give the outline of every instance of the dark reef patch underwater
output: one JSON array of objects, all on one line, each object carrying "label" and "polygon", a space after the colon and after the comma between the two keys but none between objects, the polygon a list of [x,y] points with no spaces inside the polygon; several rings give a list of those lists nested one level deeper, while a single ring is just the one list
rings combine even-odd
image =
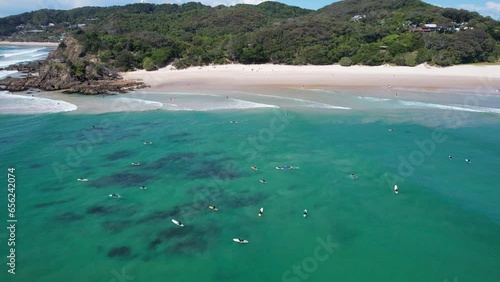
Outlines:
[{"label": "dark reef patch underwater", "polygon": [[[19,142],[3,142],[0,154],[5,169],[9,166],[16,167],[18,232],[16,256],[20,265],[14,280],[0,272],[1,281],[65,281],[112,281],[117,273],[124,273],[138,281],[163,281],[169,277],[177,281],[294,281],[293,268],[296,264],[304,270],[312,269],[315,251],[329,240],[335,245],[333,252],[317,251],[326,258],[316,263],[315,271],[306,272],[309,281],[403,281],[412,282],[453,280],[495,282],[500,275],[500,213],[497,206],[500,193],[498,189],[500,154],[498,150],[500,126],[495,115],[470,113],[472,126],[455,127],[433,126],[418,121],[439,120],[443,113],[435,109],[417,111],[399,110],[352,112],[287,110],[295,116],[285,128],[254,148],[247,138],[258,138],[274,116],[272,109],[208,112],[175,112],[159,111],[94,115],[61,114],[30,116],[0,116],[0,140],[15,140]],[[438,145],[411,174],[403,177],[398,171],[402,158],[411,163],[411,156],[420,150],[416,142],[429,139],[437,128],[447,136],[446,142]],[[92,144],[92,150],[71,165],[65,160],[70,148],[76,152],[85,137],[76,133],[98,124],[106,117],[113,122],[113,130],[102,130],[102,141]],[[55,162],[67,167],[59,177],[52,166]],[[297,169],[277,170],[275,166],[292,165]],[[233,243],[233,238],[247,239],[249,244]],[[400,186],[399,195],[394,195],[393,184]],[[0,253],[6,253],[7,244],[1,243]],[[175,226],[172,219],[183,222],[184,227]],[[216,205],[219,211],[209,210],[208,205]],[[472,164],[464,163],[464,158],[472,158]],[[119,193],[121,198],[110,198],[113,193]],[[234,126],[230,120],[244,121]],[[303,217],[303,210],[308,209],[308,217]],[[141,166],[132,166],[131,162],[140,162]],[[31,125],[35,135],[28,134]],[[87,183],[76,180],[87,177]],[[261,206],[265,212],[258,216]],[[253,148],[256,154],[247,153]]]}]

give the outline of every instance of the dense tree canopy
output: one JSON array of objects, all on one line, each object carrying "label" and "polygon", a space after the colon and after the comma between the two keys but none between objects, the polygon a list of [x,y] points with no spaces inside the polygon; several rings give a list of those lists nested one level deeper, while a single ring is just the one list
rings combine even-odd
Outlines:
[{"label": "dense tree canopy", "polygon": [[[29,36],[27,30],[44,28],[45,32],[36,36],[59,39],[57,35],[64,32],[76,38],[83,46],[80,56],[94,56],[109,65],[121,70],[140,68],[154,69],[172,63],[179,67],[214,63],[239,62],[243,63],[322,64],[338,63],[341,59],[344,65],[356,64],[377,65],[387,63],[412,66],[424,62],[445,65],[491,61],[497,61],[500,54],[500,22],[469,11],[436,7],[418,0],[346,0],[332,4],[317,11],[312,11],[275,2],[265,2],[258,5],[245,5],[208,7],[199,3],[175,4],[135,4],[102,8],[86,7],[68,11],[42,10],[0,19],[0,36]],[[428,30],[425,24],[435,24],[436,28]]]}]

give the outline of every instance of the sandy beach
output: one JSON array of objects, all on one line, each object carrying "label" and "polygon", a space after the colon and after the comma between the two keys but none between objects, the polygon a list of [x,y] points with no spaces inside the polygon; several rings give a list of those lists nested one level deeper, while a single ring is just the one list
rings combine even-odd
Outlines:
[{"label": "sandy beach", "polygon": [[0,41],[0,46],[32,46],[51,47],[56,47],[60,44],[59,43],[51,42],[18,42],[4,41]]},{"label": "sandy beach", "polygon": [[412,68],[387,66],[371,67],[362,66],[342,67],[337,65],[329,66],[242,65],[241,65],[231,65],[196,67],[180,70],[169,67],[150,72],[142,70],[120,74],[127,79],[140,79],[152,87],[117,95],[100,95],[93,97],[82,95],[69,95],[58,92],[42,92],[18,94],[25,97],[3,97],[1,111],[14,113],[20,111],[31,113],[68,111],[76,113],[96,114],[113,112],[163,110],[172,111],[203,111],[270,108],[298,109],[316,111],[342,111],[346,110],[367,111],[387,111],[417,109],[427,109],[451,111],[476,112],[500,114],[500,92],[500,65],[465,65],[446,68],[429,67],[424,65]]},{"label": "sandy beach", "polygon": [[260,65],[249,65],[234,64],[226,65],[195,67],[179,70],[169,66],[156,71],[149,72],[142,70],[122,74],[124,78],[135,79],[141,79],[152,87],[148,91],[157,92],[215,90],[241,90],[260,87],[264,88],[275,87],[314,89],[312,88],[333,89],[400,88],[434,91],[440,91],[448,89],[467,90],[481,89],[481,92],[496,93],[500,86],[500,65],[463,65],[444,68],[422,65],[415,67],[379,66],[374,67],[364,66],[343,67],[338,65],[320,66],[295,66],[264,64]]}]

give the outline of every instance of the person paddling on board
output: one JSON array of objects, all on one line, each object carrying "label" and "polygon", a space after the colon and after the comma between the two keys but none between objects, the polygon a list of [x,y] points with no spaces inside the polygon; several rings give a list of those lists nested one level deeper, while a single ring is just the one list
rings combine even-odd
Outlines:
[{"label": "person paddling on board", "polygon": [[306,208],[303,213],[303,216],[306,217],[308,212]]},{"label": "person paddling on board", "polygon": [[470,159],[465,159],[465,160],[469,165],[471,163]]},{"label": "person paddling on board", "polygon": [[263,184],[267,183],[265,179],[261,179],[259,180],[261,183],[265,183]]},{"label": "person paddling on board", "polygon": [[396,184],[394,187],[394,191],[397,195],[398,191],[398,187]]},{"label": "person paddling on board", "polygon": [[452,160],[452,156],[450,154],[449,156],[449,160]]}]

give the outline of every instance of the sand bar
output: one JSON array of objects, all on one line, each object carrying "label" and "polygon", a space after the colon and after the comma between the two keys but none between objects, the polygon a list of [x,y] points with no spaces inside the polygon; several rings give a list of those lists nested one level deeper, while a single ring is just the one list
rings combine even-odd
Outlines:
[{"label": "sand bar", "polygon": [[366,66],[359,66],[343,67],[338,65],[318,66],[295,66],[266,64],[260,65],[249,65],[234,64],[214,66],[194,67],[181,70],[176,70],[170,66],[156,71],[149,72],[142,70],[122,74],[125,78],[136,79],[141,79],[147,84],[151,86],[150,91],[156,92],[215,90],[239,90],[257,87],[287,87],[298,88],[359,89],[388,87],[432,90],[455,89],[473,90],[482,88],[482,92],[497,93],[500,88],[500,65],[463,65],[444,68],[422,65],[415,67],[381,66],[372,67]]},{"label": "sand bar", "polygon": [[59,43],[51,42],[18,42],[4,41],[0,41],[0,46],[32,46],[51,47],[56,47],[60,44]]}]

